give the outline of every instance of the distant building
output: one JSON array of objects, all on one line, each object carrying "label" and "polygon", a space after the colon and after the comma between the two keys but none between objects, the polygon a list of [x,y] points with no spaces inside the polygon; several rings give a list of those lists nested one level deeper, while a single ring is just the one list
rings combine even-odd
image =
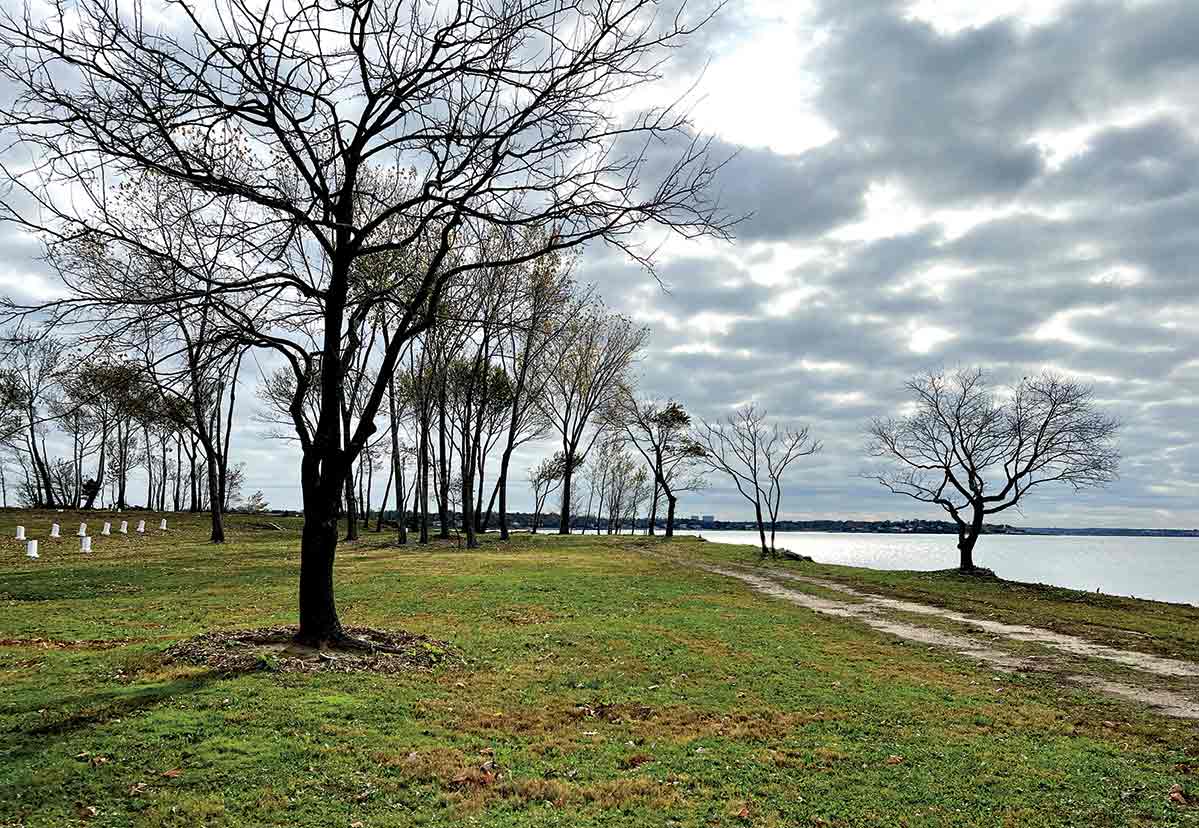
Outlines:
[{"label": "distant building", "polygon": [[702,515],[702,523],[706,526],[714,524],[715,520],[715,515]]},{"label": "distant building", "polygon": [[689,519],[693,522],[699,522],[700,520],[700,516],[698,515],[693,515],[695,514],[691,515]]}]

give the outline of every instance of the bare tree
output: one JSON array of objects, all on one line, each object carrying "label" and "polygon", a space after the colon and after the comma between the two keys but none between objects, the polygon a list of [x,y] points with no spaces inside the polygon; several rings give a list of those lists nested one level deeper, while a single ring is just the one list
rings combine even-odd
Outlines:
[{"label": "bare tree", "polygon": [[[304,516],[299,575],[299,642],[362,647],[343,632],[334,599],[337,503],[368,440],[399,358],[410,341],[435,323],[446,286],[473,269],[528,261],[591,241],[604,240],[649,263],[635,230],[651,222],[689,236],[728,233],[730,223],[708,197],[718,164],[709,161],[705,141],[692,139],[685,114],[672,105],[631,116],[614,111],[612,100],[660,77],[665,56],[709,17],[685,12],[658,19],[655,0],[453,0],[449,2],[285,0],[268,4],[179,0],[171,6],[187,25],[162,27],[120,0],[82,0],[52,5],[46,18],[14,11],[0,15],[0,75],[15,89],[0,124],[33,160],[4,168],[16,192],[5,203],[5,217],[43,236],[51,246],[93,244],[114,258],[144,255],[191,271],[203,289],[150,283],[137,303],[218,302],[223,320],[209,337],[276,351],[295,375],[292,421],[300,443]],[[214,277],[146,232],[113,185],[142,175],[161,177],[206,194],[223,219],[209,226],[205,247],[225,245],[224,272]],[[346,423],[340,393],[363,347],[362,322],[384,308],[393,323],[362,385],[361,404]],[[69,316],[95,318],[128,304],[67,273],[67,297],[42,308],[56,325]],[[487,260],[462,244],[495,228],[552,227],[543,242],[502,261]],[[656,181],[647,181],[646,147],[682,135],[682,153]],[[358,261],[382,253],[400,253],[404,264],[384,280],[365,275]],[[317,423],[312,428],[301,411],[311,383],[319,385]]]},{"label": "bare tree", "polygon": [[1079,489],[1105,485],[1117,477],[1119,454],[1114,445],[1119,421],[1097,410],[1092,388],[1050,372],[1023,378],[1006,397],[993,392],[981,368],[918,376],[905,385],[917,408],[906,417],[873,420],[869,428],[868,454],[886,463],[883,470],[870,475],[890,491],[942,507],[957,524],[961,570],[974,570],[973,550],[987,517],[1017,506],[1030,489],[1048,483],[1064,483]]},{"label": "bare tree", "polygon": [[[620,426],[625,437],[637,450],[649,465],[655,484],[654,489],[667,497],[666,538],[673,537],[675,513],[679,492],[701,489],[704,485],[704,478],[695,472],[704,458],[705,450],[693,440],[690,433],[691,418],[680,403],[672,400],[665,403],[650,401],[638,401],[633,391],[627,388],[622,391],[620,401]],[[657,516],[655,498],[654,510],[648,519],[651,532]]]},{"label": "bare tree", "polygon": [[574,472],[583,464],[603,429],[595,426],[604,424],[617,404],[626,375],[642,348],[648,335],[648,329],[636,326],[628,318],[593,307],[574,318],[555,342],[548,357],[553,368],[544,396],[539,403],[546,418],[551,421],[561,441],[561,451],[564,461],[560,534],[569,534]]},{"label": "bare tree", "polygon": [[[727,475],[734,483],[738,491],[754,507],[763,558],[776,555],[775,532],[782,499],[783,478],[788,467],[801,458],[815,454],[821,449],[821,443],[812,438],[806,426],[795,429],[766,424],[767,413],[749,403],[715,424],[703,420],[693,434],[694,442],[703,449],[702,462],[713,470]],[[767,521],[770,529],[769,545],[766,536]]]}]

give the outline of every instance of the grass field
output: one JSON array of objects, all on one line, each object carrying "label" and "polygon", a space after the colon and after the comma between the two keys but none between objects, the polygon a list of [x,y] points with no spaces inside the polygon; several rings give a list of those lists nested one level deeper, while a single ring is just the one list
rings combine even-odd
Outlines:
[{"label": "grass field", "polygon": [[[993,673],[951,653],[906,645],[861,626],[757,595],[741,583],[641,554],[664,546],[643,538],[524,537],[507,546],[489,540],[481,550],[395,548],[391,536],[370,534],[339,552],[338,595],[343,622],[425,633],[446,641],[463,658],[431,671],[396,675],[258,672],[231,677],[164,658],[168,645],[211,629],[293,623],[299,523],[285,520],[283,532],[235,516],[226,546],[206,545],[202,521],[176,516],[166,536],[97,539],[93,556],[82,556],[73,537],[42,545],[42,560],[28,561],[12,536],[18,514],[1,512],[0,597],[0,826],[544,826],[846,826],[851,825],[1126,826],[1199,824],[1199,810],[1168,797],[1173,785],[1199,793],[1199,739],[1195,726],[1035,675]],[[949,578],[807,566],[804,570],[869,588],[1091,631],[1142,631],[1147,650],[1195,655],[1195,610],[991,583],[968,585]],[[753,564],[754,550],[678,539],[669,554]],[[52,515],[19,515],[34,537],[45,538]],[[73,535],[75,516],[57,515]]]}]

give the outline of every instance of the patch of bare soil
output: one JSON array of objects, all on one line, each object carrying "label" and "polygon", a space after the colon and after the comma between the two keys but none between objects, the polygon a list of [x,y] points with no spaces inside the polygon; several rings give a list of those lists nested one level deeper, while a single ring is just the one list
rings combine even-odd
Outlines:
[{"label": "patch of bare soil", "polygon": [[[1162,714],[1177,718],[1199,719],[1199,702],[1168,689],[1154,685],[1153,676],[1193,676],[1199,673],[1199,665],[1114,648],[1032,627],[1002,624],[912,602],[884,598],[821,579],[774,571],[767,575],[734,567],[723,567],[648,553],[676,564],[689,566],[740,580],[756,591],[831,616],[856,620],[878,631],[909,641],[950,650],[1001,672],[1032,672],[1052,675],[1065,682],[1086,686],[1117,698],[1142,704]],[[898,611],[939,617],[976,626],[998,636],[1048,647],[1071,655],[1106,659],[1145,673],[1145,680],[1127,684],[1085,671],[1085,661],[1066,665],[1062,658],[1046,659],[1019,656],[966,636],[886,617],[886,611]],[[854,597],[859,603],[842,602],[787,588],[776,579],[809,583]]]},{"label": "patch of bare soil", "polygon": [[207,667],[218,672],[232,674],[265,671],[301,673],[334,672],[342,673],[361,672],[388,674],[430,670],[447,663],[460,663],[461,658],[446,642],[397,630],[385,630],[362,627],[349,627],[344,631],[365,646],[350,648],[316,648],[298,644],[295,640],[297,628],[288,625],[246,630],[214,631],[171,645],[164,653],[169,659]]},{"label": "patch of bare soil", "polygon": [[966,623],[997,635],[1019,641],[1034,643],[1074,655],[1108,660],[1131,668],[1164,676],[1181,677],[1199,677],[1199,664],[1183,660],[1161,657],[1136,651],[1125,650],[1101,644],[1075,636],[1024,625],[1011,624],[973,617],[949,610],[909,601],[888,598],[860,591],[844,585],[823,579],[780,572],[773,576],[818,586],[848,595],[880,608],[938,617],[960,623]]}]

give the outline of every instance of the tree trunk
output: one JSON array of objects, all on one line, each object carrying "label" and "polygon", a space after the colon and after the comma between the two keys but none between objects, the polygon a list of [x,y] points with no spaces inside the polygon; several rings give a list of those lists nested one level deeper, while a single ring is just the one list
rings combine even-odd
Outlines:
[{"label": "tree trunk", "polygon": [[507,479],[511,455],[511,450],[506,450],[501,459],[501,467],[497,482],[498,492],[498,515],[500,530],[500,540],[505,541],[510,539],[507,512]]},{"label": "tree trunk", "polygon": [[573,473],[572,453],[568,451],[564,465],[564,472],[562,488],[562,504],[560,518],[559,535],[567,535],[571,533],[570,525],[571,521],[570,517]]},{"label": "tree trunk", "polygon": [[383,521],[388,499],[390,495],[395,469],[395,465],[393,461],[389,466],[388,476],[376,523],[375,532],[379,534],[382,530]]},{"label": "tree trunk", "polygon": [[973,516],[970,524],[959,527],[959,538],[958,547],[960,555],[960,569],[964,571],[972,571],[976,568],[973,559],[973,551],[982,527],[984,514],[982,507],[975,507]]},{"label": "tree trunk", "polygon": [[86,511],[94,508],[95,501],[102,489],[104,481],[104,473],[106,461],[106,448],[108,437],[107,425],[103,425],[101,431],[101,441],[94,487],[89,491],[86,502],[83,507]]},{"label": "tree trunk", "polygon": [[419,437],[418,466],[418,492],[417,497],[419,501],[418,508],[420,512],[419,535],[419,543],[426,545],[429,541],[429,506],[428,499],[429,471],[428,452],[430,425],[428,416],[422,416],[421,428]]},{"label": "tree trunk", "polygon": [[449,539],[450,535],[449,526],[449,466],[447,448],[447,432],[446,389],[444,379],[440,388],[439,408],[439,444],[438,461],[440,472],[440,479],[437,484],[440,495],[438,504],[440,524],[439,538]]},{"label": "tree trunk", "polygon": [[761,557],[764,559],[772,555],[773,550],[768,547],[765,533],[764,522],[761,509],[761,503],[755,502],[756,522],[760,537],[761,551]]},{"label": "tree trunk", "polygon": [[672,538],[674,533],[675,511],[676,511],[677,497],[672,494],[667,494],[668,506],[665,533],[665,538]]},{"label": "tree trunk", "polygon": [[345,635],[338,617],[334,599],[333,582],[333,568],[338,540],[338,523],[336,511],[330,498],[322,495],[320,486],[314,483],[304,485],[304,520],[301,544],[301,567],[299,583],[299,630],[295,640],[310,646],[318,646],[343,639]]},{"label": "tree trunk", "polygon": [[[219,482],[215,475],[208,474],[208,481],[210,504],[210,521],[211,525],[210,538],[210,543],[225,543],[225,538],[223,523],[223,505],[221,495],[219,491]],[[214,450],[209,446],[205,446],[206,460],[210,470],[216,461]]]},{"label": "tree trunk", "polygon": [[346,521],[347,527],[345,541],[356,541],[359,536],[358,532],[357,509],[354,490],[354,475],[350,472],[346,477],[344,484],[344,494],[346,502]]}]

